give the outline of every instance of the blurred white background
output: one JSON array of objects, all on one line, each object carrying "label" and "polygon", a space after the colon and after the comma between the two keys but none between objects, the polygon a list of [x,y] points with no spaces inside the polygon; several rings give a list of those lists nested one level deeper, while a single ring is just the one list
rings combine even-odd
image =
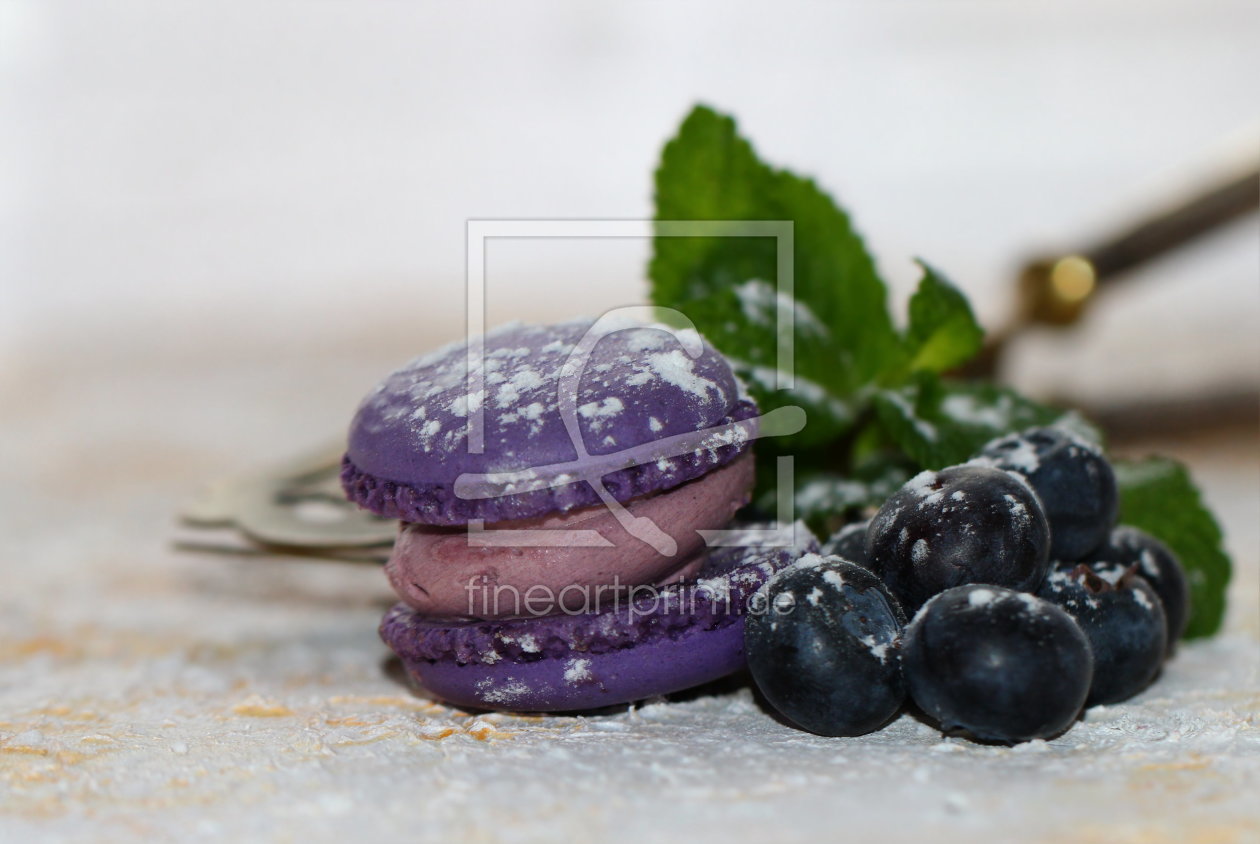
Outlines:
[{"label": "blurred white background", "polygon": [[[1256,147],[1259,7],[1245,2],[651,3],[587,3],[223,2],[4,0],[0,4],[0,345],[10,356],[32,341],[85,333],[122,342],[156,331],[168,338],[216,321],[284,333],[336,318],[371,326],[374,312],[461,315],[465,219],[650,216],[651,174],[661,144],[697,99],[734,113],[765,157],[818,177],[853,213],[900,297],[914,281],[913,255],[932,259],[973,295],[986,322],[1002,320],[1011,275],[1030,251],[1076,245],[1147,205],[1171,183],[1211,171],[1221,152]],[[1155,345],[1192,342],[1206,323],[1253,367],[1259,357],[1255,219],[1156,269],[1131,308],[1098,322],[1163,321]],[[646,242],[504,242],[490,251],[491,323],[519,315],[547,320],[643,299]]]}]

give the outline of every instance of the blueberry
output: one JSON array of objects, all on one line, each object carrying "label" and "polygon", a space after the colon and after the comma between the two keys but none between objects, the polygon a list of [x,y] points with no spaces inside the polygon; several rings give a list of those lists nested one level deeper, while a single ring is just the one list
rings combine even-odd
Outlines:
[{"label": "blueberry", "polygon": [[968,585],[948,589],[927,603],[907,627],[903,645],[903,663],[910,696],[923,711],[940,722],[945,731],[963,728],[979,739],[1011,742],[1051,737],[1065,730],[1079,714],[1089,690],[1094,667],[1087,639],[1075,621],[1059,607],[1029,594],[987,585]]},{"label": "blueberry", "polygon": [[1170,654],[1185,631],[1189,613],[1188,586],[1185,573],[1174,553],[1158,539],[1134,527],[1121,525],[1112,531],[1106,543],[1091,556],[1095,559],[1118,564],[1124,567],[1137,566],[1136,573],[1150,584],[1160,599],[1166,616],[1167,643],[1166,654]]},{"label": "blueberry", "polygon": [[758,592],[745,626],[745,646],[751,675],[768,702],[789,720],[807,731],[830,736],[855,736],[875,730],[892,718],[904,703],[905,691],[900,662],[899,640],[906,617],[880,580],[867,570],[837,557],[806,556],[801,561],[771,578]]},{"label": "blueberry", "polygon": [[1024,474],[1040,499],[1049,523],[1051,534],[1050,556],[1057,560],[1081,560],[1102,544],[1116,519],[1118,501],[1116,481],[1112,468],[1097,446],[1060,429],[1043,427],[996,439],[984,446],[973,462]]},{"label": "blueberry", "polygon": [[1048,569],[1049,530],[1038,499],[1021,477],[999,469],[967,465],[918,474],[888,500],[871,522],[867,537],[867,552],[894,594],[910,612],[944,589],[969,583],[986,583],[1028,591],[1040,584]]},{"label": "blueberry", "polygon": [[863,521],[850,523],[842,527],[834,533],[822,544],[822,553],[826,555],[835,555],[879,574],[872,566],[866,551],[866,535],[870,523],[870,519]]},{"label": "blueberry", "polygon": [[1146,688],[1158,673],[1166,648],[1166,620],[1160,600],[1152,587],[1134,573],[1134,568],[1111,563],[1082,564],[1065,563],[1054,568],[1038,592],[1039,596],[1061,607],[1076,620],[1089,641],[1094,660],[1094,675],[1086,705],[1110,704],[1126,700]]}]

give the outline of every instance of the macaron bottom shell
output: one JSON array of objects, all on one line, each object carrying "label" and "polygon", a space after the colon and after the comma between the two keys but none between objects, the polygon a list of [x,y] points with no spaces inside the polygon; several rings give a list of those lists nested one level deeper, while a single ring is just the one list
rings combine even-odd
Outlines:
[{"label": "macaron bottom shell", "polygon": [[460,664],[452,660],[403,660],[407,673],[425,690],[441,700],[461,707],[529,712],[558,712],[596,709],[679,691],[725,677],[745,666],[742,620],[716,629],[687,628],[674,638],[663,638],[619,650],[564,657],[550,657],[528,662],[511,662]]},{"label": "macaron bottom shell", "polygon": [[511,711],[577,711],[600,708],[682,690],[715,680],[746,666],[743,634],[747,615],[761,610],[752,598],[765,581],[800,558],[807,549],[797,545],[731,546],[710,548],[701,575],[692,581],[675,583],[627,603],[594,612],[496,620],[437,620],[399,602],[385,614],[380,627],[381,638],[400,658],[408,673],[433,696],[460,706]]}]

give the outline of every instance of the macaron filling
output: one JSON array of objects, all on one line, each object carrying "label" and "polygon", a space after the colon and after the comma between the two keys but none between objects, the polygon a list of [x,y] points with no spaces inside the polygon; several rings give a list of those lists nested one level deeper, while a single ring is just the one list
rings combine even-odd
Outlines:
[{"label": "macaron filling", "polygon": [[749,452],[734,461],[673,489],[632,499],[624,507],[632,519],[647,519],[674,542],[673,553],[664,553],[643,537],[633,535],[612,510],[603,504],[529,519],[486,524],[481,532],[404,522],[385,572],[402,602],[427,615],[446,618],[496,618],[551,615],[559,612],[596,610],[640,585],[663,585],[694,575],[704,562],[704,540],[699,531],[722,528],[747,501],[754,479],[754,463]]}]

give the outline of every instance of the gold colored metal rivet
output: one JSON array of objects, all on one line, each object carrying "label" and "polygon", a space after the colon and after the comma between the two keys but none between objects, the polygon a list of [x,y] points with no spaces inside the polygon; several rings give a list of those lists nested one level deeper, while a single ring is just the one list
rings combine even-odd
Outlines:
[{"label": "gold colored metal rivet", "polygon": [[1062,258],[1055,263],[1051,272],[1050,282],[1053,295],[1064,305],[1077,305],[1087,299],[1096,288],[1096,274],[1093,265],[1083,257],[1073,255]]}]

